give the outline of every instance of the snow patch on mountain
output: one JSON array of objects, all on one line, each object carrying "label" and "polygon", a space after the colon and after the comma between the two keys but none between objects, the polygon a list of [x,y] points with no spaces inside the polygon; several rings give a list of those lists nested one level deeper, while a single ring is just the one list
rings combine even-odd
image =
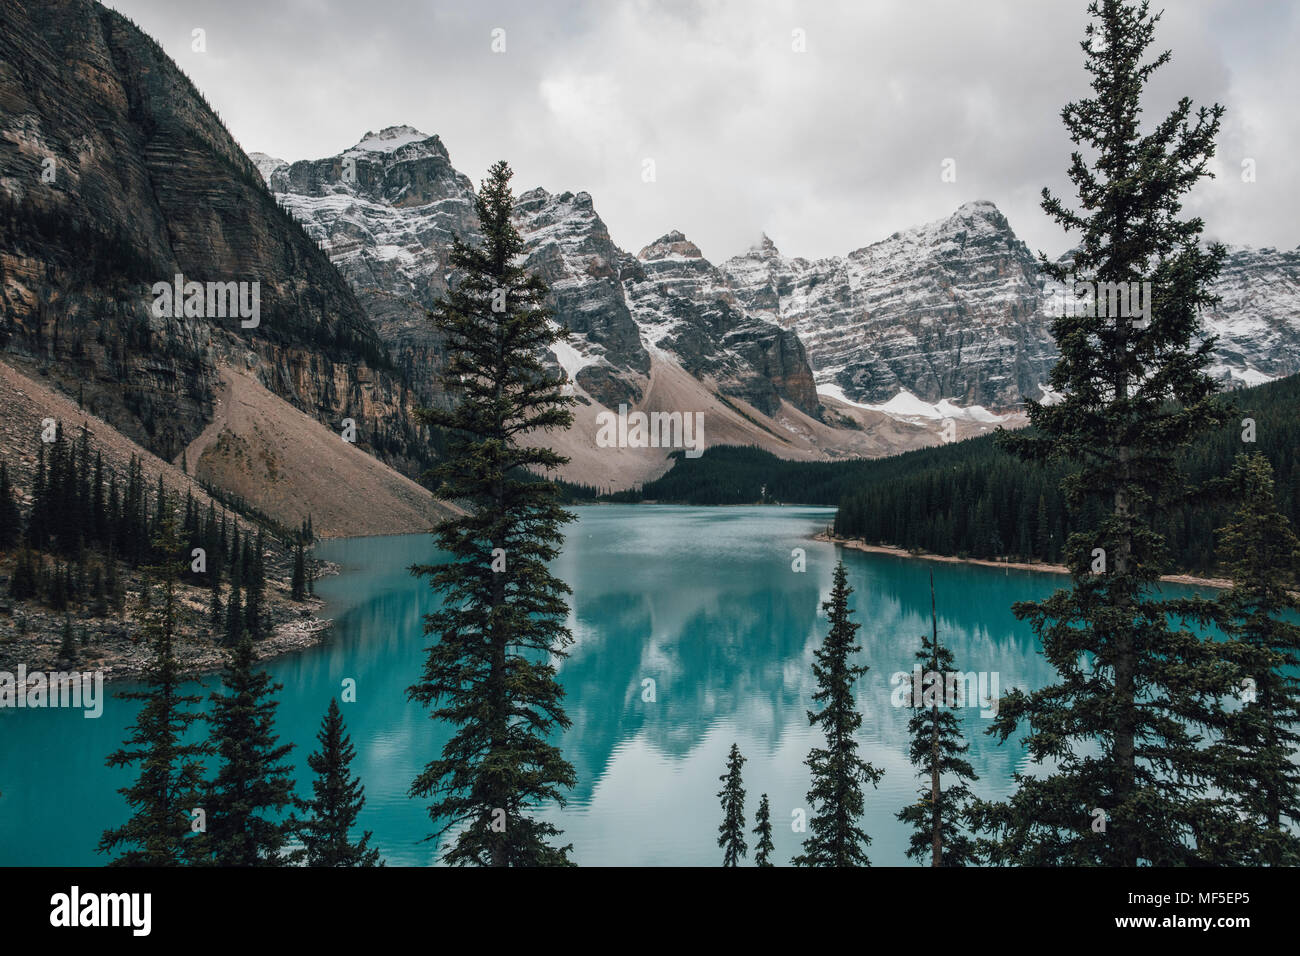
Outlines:
[{"label": "snow patch on mountain", "polygon": [[287,161],[259,152],[253,152],[248,154],[265,181],[269,184],[272,175],[277,169],[288,166]]},{"label": "snow patch on mountain", "polygon": [[409,144],[427,141],[431,136],[409,126],[402,125],[386,128],[378,132],[367,132],[360,142],[347,152],[360,151],[389,153]]},{"label": "snow patch on mountain", "polygon": [[936,403],[928,403],[906,390],[902,390],[887,402],[880,404],[861,403],[848,398],[840,387],[832,384],[818,384],[817,389],[818,395],[824,395],[856,408],[883,413],[900,420],[911,421],[922,419],[936,421],[949,419],[989,424],[1003,423],[1011,418],[1010,414],[996,414],[978,405],[962,407],[944,399]]},{"label": "snow patch on mountain", "polygon": [[551,350],[560,366],[566,374],[568,382],[576,382],[578,373],[583,369],[596,364],[599,359],[579,351],[571,341],[559,341],[551,344]]}]

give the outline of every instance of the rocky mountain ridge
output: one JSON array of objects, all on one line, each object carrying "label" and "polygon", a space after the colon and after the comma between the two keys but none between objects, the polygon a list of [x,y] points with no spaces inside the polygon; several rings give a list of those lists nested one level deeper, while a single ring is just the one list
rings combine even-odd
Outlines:
[{"label": "rocky mountain ridge", "polygon": [[[897,233],[843,256],[812,261],[785,257],[766,235],[748,251],[721,264],[739,299],[750,311],[797,331],[806,346],[821,393],[864,403],[889,403],[904,392],[928,404],[946,401],[1005,410],[1028,398],[1038,399],[1057,352],[1049,330],[1061,290],[1039,273],[1038,261],[991,202],[964,203],[951,217]],[[1216,289],[1223,301],[1205,316],[1207,331],[1219,338],[1216,374],[1228,385],[1257,383],[1300,371],[1300,249],[1289,252],[1233,247]]]},{"label": "rocky mountain ridge", "polygon": [[[156,43],[121,15],[89,0],[0,0],[0,343],[8,362],[42,377],[152,453],[175,462],[212,420],[224,368],[250,374],[267,392],[338,434],[346,419],[354,420],[358,448],[413,476],[429,461],[429,437],[411,416],[418,399],[392,364],[364,306],[326,256],[266,189],[257,165],[242,152],[194,86]],[[178,274],[191,282],[243,284],[261,300],[256,325],[226,315],[200,296],[195,310],[159,310],[153,286],[172,283]]]}]

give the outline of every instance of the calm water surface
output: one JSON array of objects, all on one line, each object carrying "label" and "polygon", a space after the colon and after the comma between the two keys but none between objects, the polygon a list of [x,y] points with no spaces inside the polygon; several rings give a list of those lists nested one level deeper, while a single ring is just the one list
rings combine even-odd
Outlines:
[{"label": "calm water surface", "polygon": [[[771,797],[776,862],[787,863],[803,837],[790,829],[791,812],[806,805],[808,749],[818,742],[806,717],[814,689],[810,664],[827,627],[819,604],[827,598],[836,558],[845,559],[867,674],[856,687],[863,722],[860,750],[887,773],[877,791],[868,791],[866,822],[873,864],[903,865],[908,832],[893,815],[914,798],[917,782],[906,758],[908,711],[891,705],[890,675],[909,670],[921,635],[930,631],[929,572],[934,571],[940,634],[961,670],[998,672],[1001,689],[1043,686],[1052,676],[1030,631],[1009,612],[1013,601],[1043,598],[1066,580],[1059,576],[877,556],[808,539],[832,521],[831,508],[701,508],[662,506],[581,507],[554,570],[574,589],[570,624],[576,641],[560,672],[572,725],[560,742],[580,781],[567,806],[544,811],[564,832],[580,865],[718,864],[719,780],[730,744],[740,743],[750,823],[761,792]],[[343,706],[367,800],[361,820],[391,865],[429,865],[437,855],[425,806],[406,795],[411,779],[438,753],[448,734],[404,695],[419,673],[426,644],[421,617],[436,606],[427,582],[410,577],[408,565],[438,559],[428,535],[332,540],[318,546],[318,556],[342,565],[343,574],[317,582],[336,626],[329,644],[268,663],[283,685],[277,730],[294,743],[300,793],[311,793],[306,758],[329,700],[349,677],[357,682],[357,701]],[[131,772],[106,769],[103,758],[120,744],[137,705],[111,699],[97,721],[63,710],[0,710],[0,865],[102,864],[93,849],[102,830],[125,819],[125,803],[115,790],[131,781]],[[982,733],[990,722],[969,708],[962,716],[981,797],[1006,795],[1012,774],[1028,765],[1015,740],[1001,746]],[[791,571],[794,548],[806,549],[807,571]],[[643,701],[644,680],[654,680],[655,701]],[[194,687],[206,693],[218,684],[214,675]]]}]

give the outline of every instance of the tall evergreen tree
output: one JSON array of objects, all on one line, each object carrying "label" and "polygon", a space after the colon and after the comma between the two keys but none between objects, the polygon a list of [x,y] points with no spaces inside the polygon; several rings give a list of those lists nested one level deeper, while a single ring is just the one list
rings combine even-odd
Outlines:
[{"label": "tall evergreen tree", "polygon": [[261,637],[262,629],[263,601],[265,571],[264,558],[264,534],[260,527],[256,540],[246,539],[246,543],[252,541],[249,547],[249,559],[245,566],[249,568],[249,575],[245,593],[245,613],[247,630],[254,639]]},{"label": "tall evergreen tree", "polygon": [[120,612],[123,608],[125,596],[124,589],[118,571],[116,553],[111,543],[105,558],[105,593],[108,605],[112,609]]},{"label": "tall evergreen tree", "polygon": [[201,806],[202,759],[209,751],[205,744],[184,741],[191,725],[202,716],[193,707],[200,702],[199,696],[180,693],[183,682],[174,654],[178,607],[177,583],[182,567],[173,521],[162,527],[158,545],[164,561],[145,570],[154,581],[161,597],[144,616],[143,627],[153,653],[144,669],[141,690],[117,693],[118,699],[143,702],[123,746],[107,758],[109,767],[139,766],[139,774],[132,784],[120,790],[134,814],[124,825],[104,831],[98,847],[100,853],[120,853],[109,865],[168,866],[188,863],[195,848],[191,831],[191,811]]},{"label": "tall evergreen tree", "polygon": [[35,597],[39,591],[39,576],[35,559],[31,550],[24,547],[19,553],[10,582],[10,593],[12,598],[17,601],[22,601]]},{"label": "tall evergreen tree", "polygon": [[1196,728],[1214,720],[1211,698],[1222,685],[1224,671],[1215,648],[1180,622],[1211,617],[1208,603],[1160,600],[1156,585],[1167,564],[1165,515],[1187,495],[1177,456],[1193,438],[1223,420],[1208,374],[1214,341],[1202,337],[1200,310],[1214,301],[1210,291],[1225,252],[1221,246],[1200,247],[1201,219],[1180,219],[1182,196],[1208,172],[1223,107],[1194,109],[1186,97],[1145,135],[1140,128],[1141,96],[1152,74],[1169,60],[1168,51],[1144,62],[1159,16],[1122,0],[1093,0],[1082,46],[1094,96],[1066,106],[1062,115],[1069,135],[1093,154],[1074,153],[1068,174],[1078,190],[1078,212],[1044,189],[1043,209],[1067,230],[1081,234],[1070,265],[1040,259],[1044,272],[1076,291],[1076,282],[1094,282],[1096,294],[1087,307],[1066,309],[1051,325],[1060,353],[1049,386],[1065,398],[1053,405],[1027,402],[1032,431],[1002,436],[1008,447],[1027,457],[1065,460],[1073,468],[1063,487],[1072,509],[1093,519],[1070,537],[1064,550],[1072,585],[1042,602],[1020,603],[1014,611],[1030,623],[1060,681],[1033,693],[1013,692],[1003,701],[992,731],[1006,739],[1025,722],[1030,759],[1055,765],[1043,776],[1018,775],[1018,792],[983,817],[994,834],[994,863],[1131,865],[1187,863],[1204,781]]},{"label": "tall evergreen tree", "polygon": [[102,455],[97,449],[91,492],[91,502],[93,539],[105,546],[109,544],[109,525],[104,484],[104,472]]},{"label": "tall evergreen tree", "polygon": [[944,699],[947,691],[946,675],[955,673],[952,652],[939,642],[931,572],[932,637],[923,637],[916,659],[926,671],[923,676],[921,699],[910,702],[914,710],[908,726],[911,737],[909,756],[924,782],[918,794],[918,801],[897,813],[897,819],[914,827],[907,855],[932,866],[963,866],[977,863],[976,845],[964,828],[972,795],[967,782],[979,779],[965,755],[969,748],[963,739],[955,701]]},{"label": "tall evergreen tree", "polygon": [[14,547],[20,539],[22,530],[20,516],[8,475],[6,463],[0,461],[0,551],[6,551]]},{"label": "tall evergreen tree", "polygon": [[723,812],[723,821],[719,827],[718,846],[724,850],[723,867],[735,867],[748,851],[745,836],[745,813],[744,808],[745,794],[742,778],[742,769],[745,759],[740,752],[737,744],[733,742],[729,753],[726,772],[718,778],[724,785],[718,794]]},{"label": "tall evergreen tree", "polygon": [[61,635],[61,643],[56,657],[60,667],[65,667],[70,665],[75,661],[77,650],[70,616],[66,614]]},{"label": "tall evergreen tree", "polygon": [[264,670],[256,667],[253,641],[246,634],[230,653],[222,673],[222,689],[210,695],[210,738],[221,762],[204,798],[208,827],[203,843],[207,861],[218,866],[271,866],[284,864],[281,854],[293,826],[278,816],[293,802],[292,766],[285,762],[293,745],[279,743],[273,727],[277,703],[273,696],[283,688]]},{"label": "tall evergreen tree", "polygon": [[548,448],[523,444],[520,437],[570,425],[572,399],[561,396],[559,379],[546,373],[539,356],[568,333],[554,325],[543,305],[547,286],[517,264],[524,245],[512,222],[511,170],[501,161],[493,166],[475,201],[484,241],[475,247],[454,239],[450,260],[458,278],[430,316],[447,343],[446,386],[459,399],[451,410],[423,409],[422,421],[448,432],[448,452],[430,473],[446,498],[467,503],[467,513],[441,521],[434,531],[439,548],[453,557],[448,563],[411,568],[444,597],[439,610],[425,617],[425,631],[434,636],[420,680],[407,691],[410,698],[431,706],[431,718],[457,728],[437,759],[430,761],[411,786],[411,796],[433,798],[428,812],[439,827],[432,838],[460,829],[443,858],[450,864],[515,865],[567,865],[570,848],[550,845],[560,830],[530,814],[542,802],[564,803],[563,791],[577,782],[573,768],[549,738],[569,726],[555,665],[573,639],[566,625],[568,587],[547,569],[563,539],[561,525],[573,517],[561,508],[556,486],[533,478],[568,461]]},{"label": "tall evergreen tree", "polygon": [[93,536],[94,520],[92,493],[92,479],[90,461],[88,427],[83,423],[77,446],[76,495],[76,508],[75,517],[80,527],[81,537]]},{"label": "tall evergreen tree", "polygon": [[1035,543],[1036,557],[1041,561],[1049,561],[1051,557],[1051,550],[1050,545],[1051,533],[1045,499],[1041,493],[1038,499],[1035,524]]},{"label": "tall evergreen tree", "polygon": [[236,552],[229,565],[230,577],[230,585],[226,603],[226,618],[225,641],[227,647],[236,647],[245,633],[245,618],[240,591],[242,564]]},{"label": "tall evergreen tree", "polygon": [[32,489],[32,504],[27,529],[27,543],[32,549],[40,550],[44,548],[48,534],[47,517],[47,475],[45,443],[41,441],[38,445],[37,466]]},{"label": "tall evergreen tree", "polygon": [[812,699],[822,705],[821,710],[807,712],[810,724],[821,728],[827,746],[813,749],[804,763],[810,768],[812,781],[807,796],[811,810],[808,836],[803,843],[803,852],[792,861],[798,866],[846,867],[871,865],[865,851],[871,839],[858,822],[864,810],[863,782],[877,786],[884,773],[859,757],[856,734],[862,722],[853,694],[853,683],[869,671],[868,666],[850,663],[850,656],[861,649],[854,641],[859,624],[851,620],[848,599],[854,590],[847,585],[847,574],[841,560],[836,566],[830,599],[822,604],[830,625],[826,641],[816,650],[813,671],[819,689]]},{"label": "tall evergreen tree", "polygon": [[221,594],[220,582],[214,569],[211,575],[211,582],[209,608],[209,621],[213,636],[218,638],[222,635],[225,622],[225,616]]},{"label": "tall evergreen tree", "polygon": [[306,594],[306,580],[305,551],[303,543],[299,541],[294,547],[292,575],[291,582],[291,601],[304,601]]},{"label": "tall evergreen tree", "polygon": [[150,532],[159,527],[171,513],[171,509],[168,500],[161,471],[158,476],[155,507],[156,511],[153,521],[149,526]]},{"label": "tall evergreen tree", "polygon": [[761,797],[759,806],[755,816],[756,824],[752,831],[758,839],[755,845],[755,865],[759,867],[771,867],[770,856],[774,848],[768,795],[764,793]]},{"label": "tall evergreen tree", "polygon": [[1212,864],[1300,865],[1300,770],[1292,760],[1300,740],[1300,627],[1286,618],[1300,612],[1300,600],[1296,594],[1296,575],[1300,565],[1300,539],[1276,505],[1272,468],[1261,454],[1240,455],[1229,481],[1240,495],[1240,506],[1232,521],[1220,530],[1220,551],[1224,569],[1232,577],[1233,587],[1220,594],[1229,637],[1239,645],[1241,707],[1226,715],[1222,731],[1210,751],[1216,795],[1212,802],[1219,815],[1198,836],[1203,858]]},{"label": "tall evergreen tree", "polygon": [[295,831],[305,846],[296,857],[312,867],[367,867],[381,865],[379,851],[368,846],[372,834],[367,830],[356,843],[352,842],[351,833],[364,803],[364,787],[349,769],[356,752],[348,735],[336,700],[332,697],[317,737],[321,749],[308,757],[309,766],[317,776],[312,783],[314,799],[296,801],[298,808],[307,814],[304,820],[295,821]]}]

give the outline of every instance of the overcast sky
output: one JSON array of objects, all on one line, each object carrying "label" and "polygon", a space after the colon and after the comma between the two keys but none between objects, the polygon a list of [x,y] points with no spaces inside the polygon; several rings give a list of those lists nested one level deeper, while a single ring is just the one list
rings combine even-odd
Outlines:
[{"label": "overcast sky", "polygon": [[[1059,120],[1061,106],[1088,93],[1078,45],[1086,18],[1084,0],[711,0],[566,0],[457,0],[108,0],[154,37],[195,81],[243,147],[289,160],[332,156],[386,125],[408,124],[443,138],[455,166],[478,183],[494,160],[505,157],[515,169],[516,193],[540,185],[553,192],[587,190],[617,245],[634,252],[676,227],[716,262],[743,251],[765,231],[788,256],[840,255],[912,225],[944,217],[963,202],[982,198],[996,203],[1031,249],[1057,254],[1071,243],[1037,208],[1040,188],[1069,191],[1064,175],[1071,146]],[[1216,162],[1220,178],[1199,187],[1187,207],[1205,217],[1208,235],[1232,243],[1293,249],[1300,240],[1300,129],[1294,97],[1300,85],[1300,4],[1265,0],[1180,0],[1168,3],[1156,40],[1175,55],[1151,85],[1147,116],[1163,115],[1182,95],[1227,106]],[[1254,159],[1256,182],[1242,182],[1241,163]],[[193,29],[205,30],[206,52],[192,50]],[[942,163],[954,159],[956,182],[942,182]],[[492,51],[496,29],[504,30],[505,52]],[[644,182],[645,160],[653,160],[655,181]]]}]

